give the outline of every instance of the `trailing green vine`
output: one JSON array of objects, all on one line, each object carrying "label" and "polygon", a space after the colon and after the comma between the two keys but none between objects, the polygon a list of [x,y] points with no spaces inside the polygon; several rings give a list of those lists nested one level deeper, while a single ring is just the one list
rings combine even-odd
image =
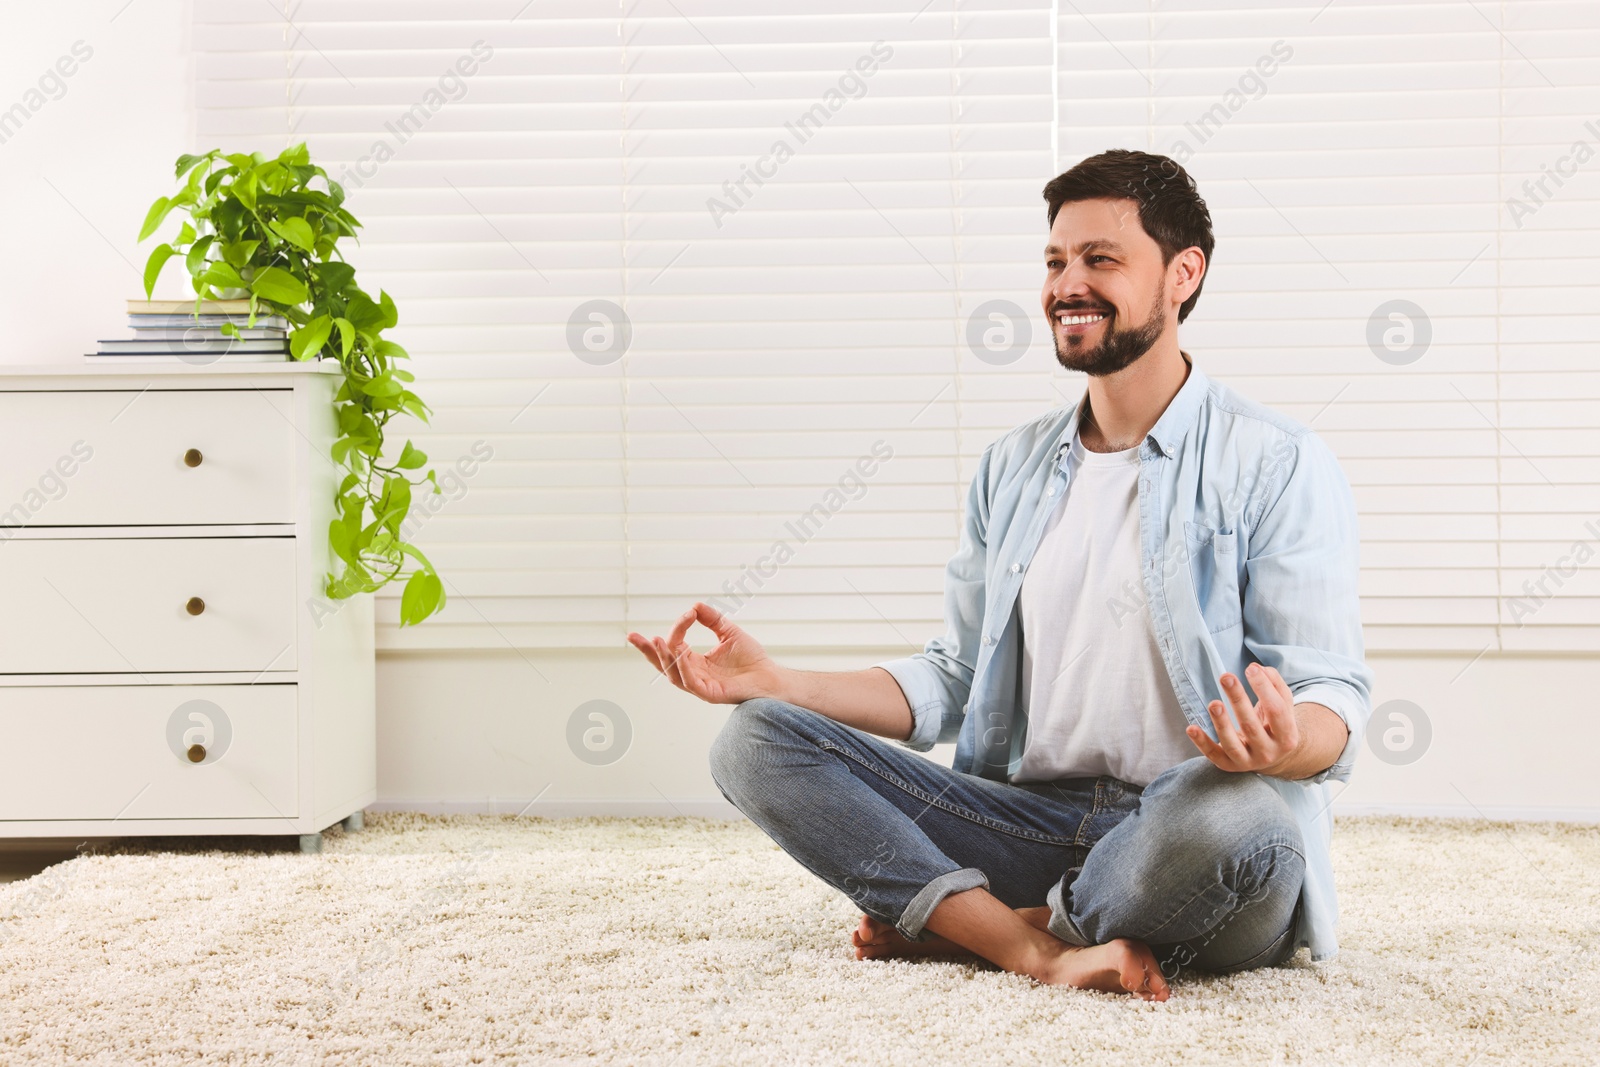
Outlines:
[{"label": "trailing green vine", "polygon": [[[275,313],[290,320],[289,351],[295,360],[334,359],[345,375],[334,402],[339,433],[331,448],[332,460],[347,472],[336,492],[338,515],[329,526],[329,540],[341,573],[326,575],[326,595],[333,600],[373,591],[405,577],[399,614],[401,626],[419,623],[445,606],[444,586],[430,560],[401,534],[415,488],[427,483],[440,492],[433,470],[413,481],[409,474],[426,466],[428,457],[406,440],[398,459],[384,462],[385,427],[401,411],[427,423],[430,410],[408,386],[415,376],[395,364],[409,353],[381,335],[398,321],[396,306],[385,291],[375,301],[356,284],[355,271],[338,252],[338,241],[355,237],[360,222],[343,207],[344,190],[311,160],[303,142],[270,159],[258,153],[183,155],[176,161],[177,194],[158,198],[148,212],[139,239],[146,240],[175,209],[189,216],[173,239],[154,248],[143,272],[147,299],[168,260],[181,256],[199,300],[249,298],[251,324],[259,313]],[[325,189],[311,187],[319,178]]]}]

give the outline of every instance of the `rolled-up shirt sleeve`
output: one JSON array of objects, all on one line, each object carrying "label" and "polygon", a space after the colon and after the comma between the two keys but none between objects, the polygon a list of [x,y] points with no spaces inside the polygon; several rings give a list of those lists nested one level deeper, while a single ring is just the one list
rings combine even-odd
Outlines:
[{"label": "rolled-up shirt sleeve", "polygon": [[928,641],[923,652],[874,664],[895,677],[913,713],[913,729],[903,744],[915,751],[926,751],[937,743],[953,741],[959,735],[975,672],[978,643],[983,621],[987,575],[991,446],[983,454],[966,496],[960,544],[946,565],[944,592],[945,633]]},{"label": "rolled-up shirt sleeve", "polygon": [[1280,490],[1264,503],[1260,516],[1252,523],[1243,604],[1246,647],[1256,660],[1279,671],[1297,703],[1314,702],[1328,707],[1343,720],[1350,734],[1337,761],[1306,781],[1348,780],[1371,714],[1372,671],[1365,661],[1358,592],[1359,548],[1356,508],[1350,486],[1331,449],[1308,430],[1285,447]]}]

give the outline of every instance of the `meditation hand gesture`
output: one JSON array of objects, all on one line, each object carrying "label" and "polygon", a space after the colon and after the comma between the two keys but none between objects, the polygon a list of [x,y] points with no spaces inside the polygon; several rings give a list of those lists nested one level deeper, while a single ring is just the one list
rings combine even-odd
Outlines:
[{"label": "meditation hand gesture", "polygon": [[1254,706],[1239,679],[1233,673],[1221,676],[1220,683],[1231,704],[1238,723],[1237,728],[1220,700],[1207,705],[1218,735],[1215,742],[1198,726],[1188,725],[1186,732],[1192,741],[1213,764],[1226,771],[1273,774],[1300,748],[1301,736],[1293,696],[1277,669],[1252,662],[1244,671],[1260,699]]},{"label": "meditation hand gesture", "polygon": [[[745,700],[772,694],[777,688],[778,668],[757,641],[713,607],[698,602],[678,619],[668,638],[646,638],[630,631],[627,640],[676,686],[708,702],[736,704]],[[693,651],[684,640],[687,631],[697,619],[712,630],[719,643],[706,655]]]}]

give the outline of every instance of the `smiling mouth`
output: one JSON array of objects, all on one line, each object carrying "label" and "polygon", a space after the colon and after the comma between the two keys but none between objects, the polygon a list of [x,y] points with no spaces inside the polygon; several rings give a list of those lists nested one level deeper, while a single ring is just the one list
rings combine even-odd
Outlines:
[{"label": "smiling mouth", "polygon": [[1070,332],[1076,330],[1084,330],[1107,318],[1109,313],[1102,311],[1093,312],[1064,312],[1056,315],[1058,322],[1062,327]]}]

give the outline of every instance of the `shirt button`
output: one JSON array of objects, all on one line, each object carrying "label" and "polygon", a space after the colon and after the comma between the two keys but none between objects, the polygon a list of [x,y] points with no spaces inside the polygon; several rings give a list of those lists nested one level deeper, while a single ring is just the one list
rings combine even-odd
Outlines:
[{"label": "shirt button", "polygon": [[1054,497],[1052,496],[1056,495],[1057,490],[1055,486],[1050,486],[1047,491],[1047,496]]},{"label": "shirt button", "polygon": [[1022,570],[1020,563],[1013,563],[1010,569],[1012,573],[1018,573]]},{"label": "shirt button", "polygon": [[985,634],[982,638],[982,643],[986,646],[990,645],[994,642],[990,635]]}]

